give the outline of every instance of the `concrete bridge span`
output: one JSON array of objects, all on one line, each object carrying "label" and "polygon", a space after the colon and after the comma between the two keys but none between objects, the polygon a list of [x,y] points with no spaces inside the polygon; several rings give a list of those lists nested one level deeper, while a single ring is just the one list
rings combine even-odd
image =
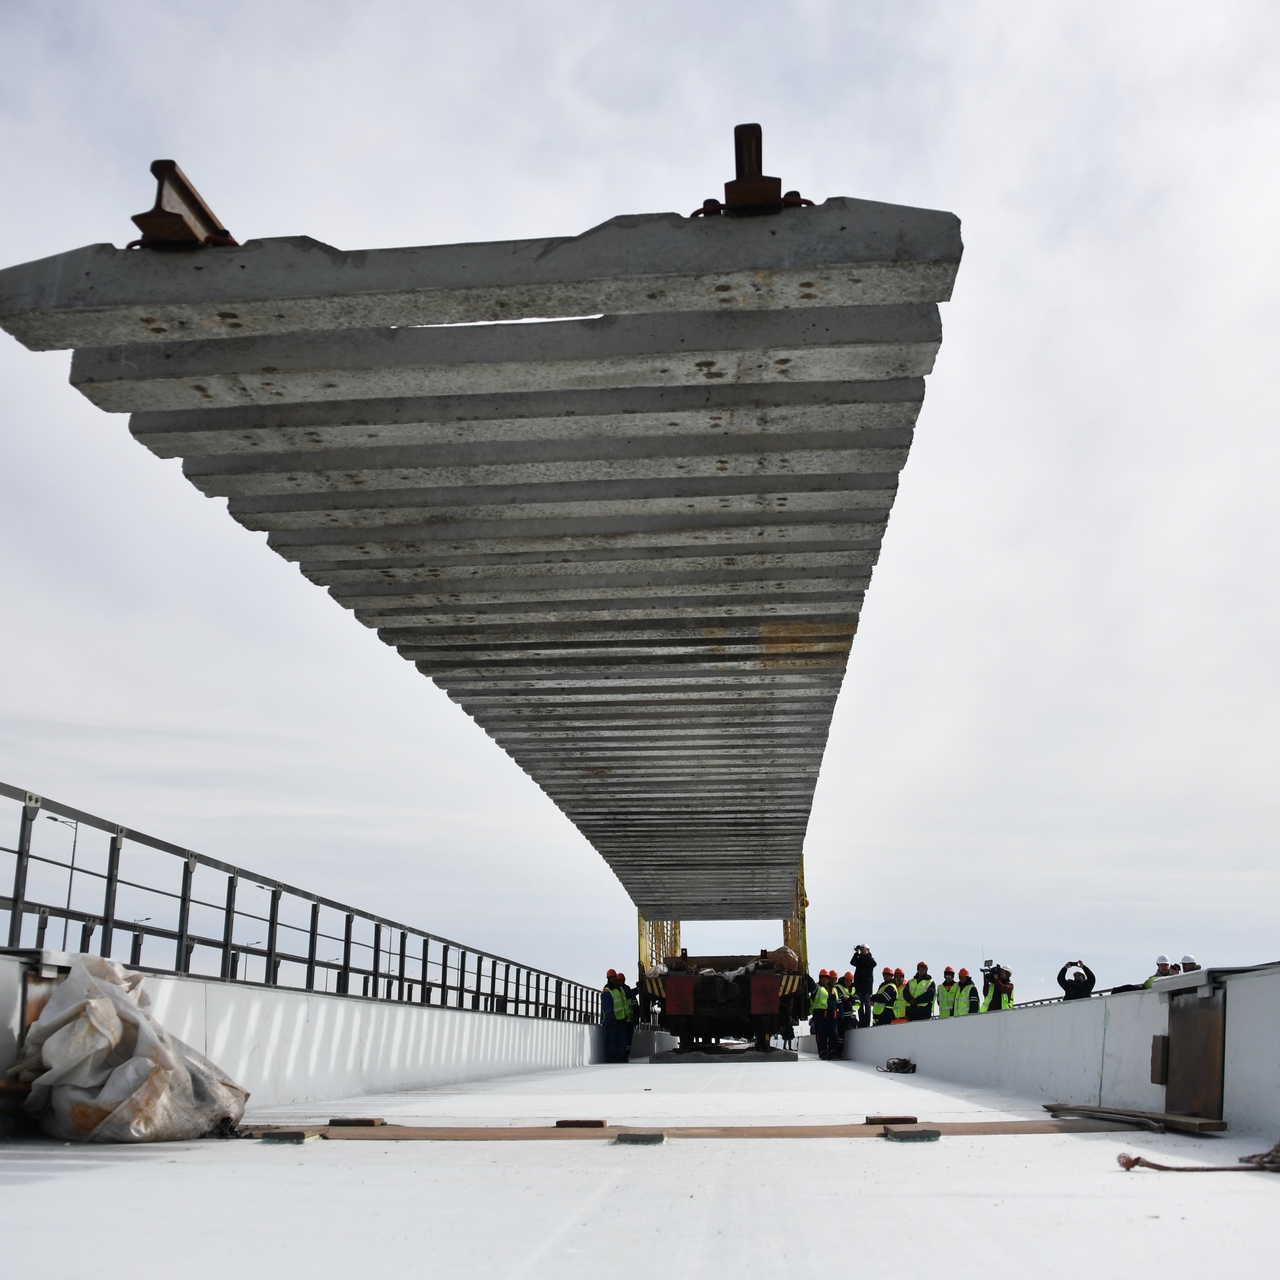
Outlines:
[{"label": "concrete bridge span", "polygon": [[107,412],[130,412],[133,436],[161,457],[183,457],[186,477],[289,561],[448,693],[535,779],[608,862],[648,919],[780,918],[792,915],[805,830],[835,701],[941,336],[937,303],[948,299],[962,252],[958,220],[946,213],[837,198],[760,217],[624,216],[573,238],[344,253],[304,237],[165,251],[96,245],[0,272],[0,325],[32,349],[75,347],[71,383]]}]

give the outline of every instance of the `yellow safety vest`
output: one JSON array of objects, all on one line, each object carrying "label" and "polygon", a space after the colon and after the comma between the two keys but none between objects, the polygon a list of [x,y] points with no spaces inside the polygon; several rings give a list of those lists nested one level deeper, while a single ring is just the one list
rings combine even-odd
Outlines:
[{"label": "yellow safety vest", "polygon": [[[1012,1007],[1014,1002],[1012,992],[1008,995],[1001,994],[999,1003],[996,1007],[996,1011],[1004,1010]],[[985,1013],[991,1010],[992,997],[996,994],[996,987],[993,985],[982,1003],[981,1012]]]},{"label": "yellow safety vest", "polygon": [[953,982],[949,987],[945,982],[938,986],[936,992],[939,1018],[947,1018],[952,1017],[960,987]]},{"label": "yellow safety vest", "polygon": [[811,999],[810,1013],[825,1013],[827,1009],[829,993],[823,985],[819,983],[815,990]]},{"label": "yellow safety vest", "polygon": [[894,1019],[904,1019],[906,1015],[905,986],[905,981],[901,988],[895,988],[897,994],[894,1006]]},{"label": "yellow safety vest", "polygon": [[976,985],[971,979],[961,983],[957,982],[954,1007],[952,1017],[967,1016],[971,1011],[971,998],[969,993],[976,990]]},{"label": "yellow safety vest", "polygon": [[[905,984],[905,992],[911,996],[913,1000],[917,999],[925,993],[933,982],[931,978],[913,978]],[[932,1000],[930,1006],[930,1014],[932,1011]],[[905,997],[904,999],[904,1017],[905,1015]]]},{"label": "yellow safety vest", "polygon": [[877,990],[873,999],[873,1009],[877,1021],[886,1021],[885,1014],[892,1015],[898,995],[897,989],[891,981],[884,981]]},{"label": "yellow safety vest", "polygon": [[622,987],[609,988],[612,997],[614,1018],[618,1022],[630,1022],[632,1015],[632,1010],[630,1001],[626,992]]}]

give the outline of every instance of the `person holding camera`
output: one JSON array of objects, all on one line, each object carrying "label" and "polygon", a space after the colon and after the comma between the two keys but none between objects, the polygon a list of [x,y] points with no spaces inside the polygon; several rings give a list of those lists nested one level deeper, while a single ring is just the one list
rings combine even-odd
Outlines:
[{"label": "person holding camera", "polygon": [[[1087,998],[1092,994],[1096,981],[1095,975],[1082,960],[1065,962],[1057,976],[1057,981],[1064,993],[1064,1000],[1068,1001]],[[1066,978],[1067,970],[1074,965],[1079,971],[1073,973],[1070,978]]]},{"label": "person holding camera", "polygon": [[1011,1008],[1014,1003],[1014,989],[1011,979],[1011,971],[990,961],[981,970],[984,976],[984,996],[981,1012],[1005,1010]]},{"label": "person holding camera", "polygon": [[870,1026],[872,1009],[872,997],[875,986],[875,959],[868,947],[858,943],[850,960],[854,977],[854,987],[859,1005],[858,1026],[865,1027]]}]

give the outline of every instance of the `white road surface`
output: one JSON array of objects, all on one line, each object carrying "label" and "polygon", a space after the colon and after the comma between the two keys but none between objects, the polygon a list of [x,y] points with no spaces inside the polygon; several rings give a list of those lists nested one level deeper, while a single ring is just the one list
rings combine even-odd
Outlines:
[{"label": "white road surface", "polygon": [[[955,1137],[910,1146],[875,1139],[677,1140],[649,1148],[598,1142],[311,1142],[297,1147],[219,1140],[134,1148],[84,1148],[33,1140],[0,1144],[0,1226],[5,1242],[3,1275],[49,1280],[112,1280],[168,1273],[190,1280],[324,1279],[590,1277],[855,1276],[862,1280],[983,1280],[1276,1276],[1275,1220],[1280,1213],[1280,1176],[1258,1173],[1179,1175],[1118,1168],[1122,1150],[1173,1163],[1234,1164],[1238,1155],[1267,1148],[1280,1135],[1162,1136],[1137,1133]],[[253,1115],[257,1120],[323,1121],[334,1115],[379,1115],[399,1123],[525,1125],[582,1117],[639,1125],[861,1122],[867,1113],[910,1113],[924,1121],[1044,1117],[1031,1100],[910,1077],[888,1077],[862,1065],[804,1059],[794,1064],[598,1066],[425,1091],[282,1108]]]}]

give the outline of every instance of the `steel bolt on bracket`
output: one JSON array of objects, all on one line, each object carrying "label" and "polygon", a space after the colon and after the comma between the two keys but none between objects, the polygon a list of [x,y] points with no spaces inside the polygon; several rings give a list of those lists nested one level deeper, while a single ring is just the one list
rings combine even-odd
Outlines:
[{"label": "steel bolt on bracket", "polygon": [[812,206],[814,202],[802,197],[798,191],[781,192],[781,179],[762,174],[762,130],[760,124],[749,123],[736,126],[734,132],[736,177],[725,184],[725,202],[710,198],[704,201],[703,206],[692,213],[691,217],[716,215],[751,216],[773,214],[789,207]]}]

